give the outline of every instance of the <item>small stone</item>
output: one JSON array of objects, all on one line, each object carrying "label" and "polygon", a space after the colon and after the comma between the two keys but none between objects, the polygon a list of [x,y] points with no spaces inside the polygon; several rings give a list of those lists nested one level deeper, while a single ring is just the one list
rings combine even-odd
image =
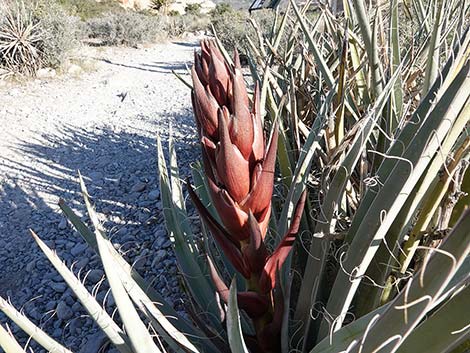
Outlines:
[{"label": "small stone", "polygon": [[79,243],[80,244],[76,244],[70,251],[71,254],[75,257],[76,257],[81,254],[88,248],[87,244]]},{"label": "small stone", "polygon": [[90,173],[89,174],[89,178],[93,180],[94,181],[100,180],[103,179],[103,173],[99,172],[92,172]]},{"label": "small stone", "polygon": [[107,336],[102,332],[98,332],[89,337],[85,345],[82,345],[81,349],[80,349],[79,353],[95,353],[99,352],[101,347],[105,344],[107,340]]},{"label": "small stone", "polygon": [[39,69],[36,73],[36,77],[39,78],[52,78],[56,76],[56,72],[54,69],[50,68],[41,68],[43,69]]},{"label": "small stone", "polygon": [[65,230],[67,227],[67,221],[64,217],[60,222],[58,226],[59,229],[61,230]]},{"label": "small stone", "polygon": [[88,280],[94,284],[95,284],[101,280],[104,274],[104,273],[102,270],[98,269],[94,269],[90,271],[87,277]]},{"label": "small stone", "polygon": [[58,338],[62,337],[62,329],[59,328],[55,328],[52,335],[53,337]]},{"label": "small stone", "polygon": [[57,310],[56,308],[57,313],[57,317],[61,320],[65,321],[71,319],[73,316],[73,312],[67,303],[63,301],[61,301],[57,306]]},{"label": "small stone", "polygon": [[56,306],[56,302],[55,301],[51,301],[47,303],[45,307],[45,310],[48,311],[54,310]]},{"label": "small stone", "polygon": [[30,273],[31,272],[35,269],[36,265],[36,261],[34,260],[30,261],[26,266],[26,271]]},{"label": "small stone", "polygon": [[131,192],[141,192],[145,189],[147,184],[143,182],[139,182],[137,183],[131,188]]},{"label": "small stone", "polygon": [[160,191],[157,189],[156,189],[149,192],[148,197],[151,200],[157,200],[160,196]]},{"label": "small stone", "polygon": [[82,306],[79,302],[75,302],[72,306],[72,311],[76,313],[77,313],[81,310]]},{"label": "small stone", "polygon": [[89,259],[87,258],[83,258],[81,259],[76,263],[75,267],[79,269],[81,269],[85,267],[89,263]]},{"label": "small stone", "polygon": [[64,293],[66,290],[67,289],[67,285],[65,283],[61,283],[51,282],[51,285],[50,285],[53,290],[58,293]]},{"label": "small stone", "polygon": [[141,257],[137,258],[133,265],[133,267],[137,270],[143,270],[145,266],[146,260],[148,260],[144,257]]},{"label": "small stone", "polygon": [[154,244],[154,245],[157,249],[166,248],[171,246],[171,241],[165,236],[166,237],[161,237],[157,238]]},{"label": "small stone", "polygon": [[73,298],[69,295],[68,295],[64,297],[64,300],[69,307],[71,307],[74,303],[75,305],[75,302]]},{"label": "small stone", "polygon": [[155,260],[158,260],[158,262],[163,261],[167,254],[167,251],[162,249],[160,250],[158,250],[155,257]]},{"label": "small stone", "polygon": [[82,68],[79,66],[75,64],[71,64],[67,70],[68,74],[73,75],[77,75],[81,73],[82,72]]}]

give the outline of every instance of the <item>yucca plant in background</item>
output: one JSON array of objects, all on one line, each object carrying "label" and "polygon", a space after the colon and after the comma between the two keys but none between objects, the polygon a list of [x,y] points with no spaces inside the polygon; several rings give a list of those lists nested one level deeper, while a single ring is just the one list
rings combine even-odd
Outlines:
[{"label": "yucca plant in background", "polygon": [[18,2],[11,4],[5,3],[3,0],[0,4],[0,65],[14,72],[30,75],[34,75],[40,66],[40,50],[41,42],[43,38],[38,21],[33,15],[32,11],[23,3]]},{"label": "yucca plant in background", "polygon": [[[86,241],[99,253],[123,323],[123,329],[114,322],[51,250],[34,235],[36,241],[113,343],[121,352],[157,352],[161,350],[201,352],[342,352],[458,352],[467,349],[470,332],[465,308],[470,306],[470,214],[459,199],[463,192],[469,192],[467,167],[470,147],[467,125],[470,118],[470,34],[467,21],[469,10],[467,1],[380,1],[368,10],[365,1],[343,1],[344,17],[334,16],[326,6],[318,8],[315,16],[307,15],[310,3],[300,8],[293,2],[283,14],[277,13],[271,33],[248,39],[255,57],[249,58],[255,89],[246,91],[237,53],[232,60],[217,40],[203,42],[192,71],[193,106],[202,148],[203,166],[195,165],[188,191],[205,225],[201,234],[194,234],[189,224],[173,141],[170,137],[168,166],[160,139],[157,143],[163,213],[191,303],[187,317],[181,317],[123,260],[106,237],[82,181],[82,188],[94,233],[61,201],[61,207]],[[53,352],[68,352],[2,299],[0,309],[44,347]],[[10,333],[0,327],[0,344],[11,352],[21,351]],[[400,18],[406,18],[410,27],[400,26]],[[280,46],[281,38],[287,38],[287,45]],[[266,145],[264,129],[270,137]],[[149,332],[157,332],[158,341]]]}]

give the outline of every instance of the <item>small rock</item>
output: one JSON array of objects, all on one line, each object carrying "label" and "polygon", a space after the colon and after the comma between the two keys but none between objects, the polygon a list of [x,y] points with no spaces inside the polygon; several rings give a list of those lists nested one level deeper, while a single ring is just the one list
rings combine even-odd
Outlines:
[{"label": "small rock", "polygon": [[64,217],[60,222],[58,226],[59,229],[61,230],[65,230],[67,227],[67,221]]},{"label": "small rock", "polygon": [[53,290],[58,293],[64,293],[66,290],[67,289],[67,285],[65,283],[61,283],[51,282],[51,285],[50,285]]},{"label": "small rock", "polygon": [[171,242],[168,238],[164,237],[158,237],[154,243],[154,246],[158,249],[166,248],[171,247]]},{"label": "small rock", "polygon": [[36,73],[37,78],[52,78],[56,76],[56,72],[54,69],[50,68],[41,68],[43,69],[39,69]]},{"label": "small rock", "polygon": [[82,346],[79,352],[80,353],[98,353],[107,340],[107,339],[106,335],[102,332],[101,331],[96,333],[89,337],[85,345]]},{"label": "small rock", "polygon": [[75,257],[76,257],[81,254],[88,248],[87,244],[79,243],[80,244],[76,244],[70,251],[71,254]]},{"label": "small rock", "polygon": [[151,200],[157,200],[160,196],[160,191],[157,189],[156,189],[149,192],[148,197]]},{"label": "small rock", "polygon": [[45,307],[46,311],[50,311],[55,309],[56,305],[56,302],[54,301],[49,301],[46,305]]},{"label": "small rock", "polygon": [[79,260],[78,261],[75,266],[76,268],[81,269],[85,267],[89,263],[89,259],[87,258],[82,258]]},{"label": "small rock", "polygon": [[34,260],[30,261],[26,266],[26,270],[27,272],[31,272],[35,269],[36,265],[36,261]]},{"label": "small rock", "polygon": [[98,180],[103,179],[103,173],[99,172],[93,172],[89,173],[89,178],[93,180],[93,181],[97,181]]},{"label": "small rock", "polygon": [[73,316],[73,312],[67,303],[63,301],[61,301],[57,306],[57,310],[56,308],[57,313],[57,317],[61,320],[65,321],[71,319]]},{"label": "small rock", "polygon": [[82,72],[82,68],[79,66],[75,64],[71,64],[67,70],[68,74],[73,75],[77,75],[81,73]]},{"label": "small rock", "polygon": [[138,258],[137,258],[133,265],[134,268],[139,271],[144,269],[145,265],[147,259],[144,257],[140,257]]},{"label": "small rock", "polygon": [[137,183],[131,188],[131,192],[141,192],[145,189],[147,184],[143,182],[139,182]]},{"label": "small rock", "polygon": [[72,311],[76,313],[77,313],[81,310],[82,306],[79,302],[75,302],[72,306]]},{"label": "small rock", "polygon": [[102,270],[98,269],[94,269],[90,271],[87,277],[88,281],[89,280],[94,284],[95,284],[101,280],[104,274],[104,273]]}]

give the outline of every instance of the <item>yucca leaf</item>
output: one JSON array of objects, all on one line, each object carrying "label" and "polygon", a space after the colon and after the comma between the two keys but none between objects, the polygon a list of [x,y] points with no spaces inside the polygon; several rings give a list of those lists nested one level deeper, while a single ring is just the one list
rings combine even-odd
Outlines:
[{"label": "yucca leaf", "polygon": [[231,284],[229,295],[227,315],[227,330],[229,343],[232,353],[248,353],[248,350],[244,341],[240,321],[240,313],[238,308],[237,299],[237,290],[236,281],[234,277]]},{"label": "yucca leaf", "polygon": [[200,255],[192,252],[187,243],[184,233],[181,228],[181,223],[186,221],[180,215],[175,212],[175,207],[172,194],[174,192],[171,188],[166,164],[160,137],[157,136],[158,167],[160,179],[160,187],[162,199],[163,211],[165,218],[165,222],[172,238],[174,249],[178,264],[182,273],[195,300],[203,311],[207,310],[211,313],[210,318],[216,326],[218,323],[215,319],[218,315],[218,309],[216,303],[215,292],[204,273],[202,271],[196,259]]},{"label": "yucca leaf", "polygon": [[174,206],[173,209],[176,219],[180,222],[179,225],[183,234],[183,236],[186,241],[191,252],[199,254],[194,241],[194,236],[189,223],[189,218],[187,214],[180,179],[179,168],[178,168],[176,152],[174,142],[172,135],[172,129],[170,126],[169,143],[169,152],[170,180],[172,201]]},{"label": "yucca leaf", "polygon": [[292,178],[288,195],[284,203],[278,227],[279,227],[279,234],[285,234],[288,228],[288,222],[292,216],[295,207],[305,187],[306,181],[308,177],[313,159],[316,149],[320,148],[320,142],[325,132],[324,127],[329,106],[334,96],[334,92],[331,91],[328,95],[324,103],[320,109],[319,115],[316,118],[305,142],[300,151],[296,166]]},{"label": "yucca leaf", "polygon": [[[109,250],[113,256],[115,262],[115,266],[119,269],[122,280],[126,290],[141,310],[149,312],[160,324],[163,328],[165,332],[158,332],[163,336],[167,333],[176,341],[181,345],[191,351],[197,351],[191,342],[198,342],[208,350],[215,353],[209,341],[205,338],[203,333],[185,320],[166,302],[162,296],[151,287],[145,283],[143,279],[122,257],[112,246],[108,246]],[[59,204],[61,209],[83,238],[94,251],[98,253],[98,249],[95,237],[93,233],[69,207],[60,199]]]},{"label": "yucca leaf", "polygon": [[[399,133],[395,142],[387,152],[387,156],[395,156],[395,158],[387,158],[384,160],[376,174],[378,180],[385,180],[397,163],[397,158],[401,158],[405,150],[408,148],[416,134],[426,122],[425,118],[429,113],[431,109],[446,91],[448,87],[462,67],[461,63],[468,59],[470,52],[470,31],[466,31],[466,36],[461,39],[460,44],[456,46],[452,54],[429,92],[421,101],[410,120]],[[355,219],[362,220],[367,214],[371,205],[377,194],[377,189],[373,187],[368,190],[363,198],[360,206],[356,212]],[[357,231],[356,227],[361,223],[354,220],[346,238],[347,243],[351,243]],[[451,97],[454,93],[446,93]]]},{"label": "yucca leaf", "polygon": [[455,294],[434,313],[411,332],[404,342],[397,351],[397,353],[412,353],[420,351],[428,353],[433,353],[450,352],[460,344],[470,338],[470,331],[468,319],[467,315],[462,315],[462,310],[470,307],[470,287],[467,283],[466,286]]},{"label": "yucca leaf", "polygon": [[[438,249],[431,248],[427,249],[427,253],[423,267],[407,284],[400,294],[395,298],[391,304],[378,320],[371,322],[369,330],[365,332],[361,342],[354,347],[350,352],[371,352],[378,348],[394,351],[404,343],[413,330],[431,309],[440,298],[449,282],[464,262],[470,251],[470,211],[466,211],[451,233],[444,240]],[[464,302],[468,303],[468,294]],[[449,332],[446,326],[445,331]]]},{"label": "yucca leaf", "polygon": [[364,0],[358,0],[354,2],[356,11],[358,24],[363,38],[366,51],[369,62],[370,69],[372,78],[372,85],[371,89],[375,96],[378,96],[381,92],[383,87],[381,63],[380,63],[378,54],[379,52],[376,41],[376,33],[373,32],[370,26],[369,19],[365,7]]},{"label": "yucca leaf", "polygon": [[97,215],[92,205],[87,191],[85,185],[81,176],[79,176],[80,184],[87,209],[90,219],[95,229],[95,236],[101,260],[114,298],[119,312],[133,349],[137,353],[151,353],[160,352],[148,331],[146,326],[139,316],[123,285],[119,272],[118,272],[107,242],[105,234]]},{"label": "yucca leaf", "polygon": [[3,348],[5,351],[5,353],[26,353],[16,340],[12,334],[12,333],[8,331],[0,324],[0,348]]},{"label": "yucca leaf", "polygon": [[461,191],[465,193],[458,201],[455,207],[454,207],[449,225],[452,226],[455,224],[462,214],[465,209],[467,208],[470,203],[470,171],[468,168],[464,175],[461,186]]},{"label": "yucca leaf", "polygon": [[366,330],[372,319],[383,314],[390,304],[386,304],[363,316],[362,316],[351,323],[343,327],[338,331],[330,336],[326,337],[315,346],[309,353],[335,353],[347,351],[348,347],[354,342],[358,341]]},{"label": "yucca leaf", "polygon": [[346,88],[346,82],[347,62],[349,50],[348,41],[348,27],[346,26],[345,28],[341,54],[341,59],[339,69],[338,88],[338,92],[336,98],[335,106],[336,112],[336,116],[334,128],[335,146],[339,146],[343,140],[344,134],[344,103]]},{"label": "yucca leaf", "polygon": [[[334,332],[340,328],[354,296],[361,279],[367,269],[384,237],[404,203],[429,164],[431,157],[435,154],[468,98],[468,92],[470,88],[470,78],[467,76],[470,68],[470,61],[466,66],[462,69],[452,84],[427,118],[424,126],[414,138],[411,145],[399,159],[370,206],[367,215],[361,219],[356,212],[354,221],[360,224],[358,228],[351,226],[353,240],[348,251],[349,255],[343,263],[344,271],[339,272],[332,290],[334,294],[330,297],[327,307],[328,312],[338,318],[334,326]],[[324,322],[322,333],[323,338],[328,330],[326,322]],[[350,274],[354,268],[356,278],[351,281]]]},{"label": "yucca leaf", "polygon": [[132,352],[130,345],[129,338],[113,320],[96,300],[88,291],[82,283],[74,274],[59,258],[56,253],[49,248],[32,230],[31,232],[32,236],[40,248],[54,267],[59,273],[78,298],[93,320],[97,323],[100,328],[106,335],[114,346],[122,353],[128,353]]},{"label": "yucca leaf", "polygon": [[[331,185],[326,195],[322,208],[322,218],[317,223],[315,230],[316,234],[325,234],[334,233],[335,222],[333,220],[333,215],[342,199],[346,184],[354,169],[363,151],[387,101],[397,77],[397,72],[389,82],[378,98],[370,114],[362,120],[357,123],[357,131],[352,142],[350,147],[332,180]],[[310,308],[313,303],[323,300],[318,295],[324,287],[322,285],[322,279],[327,253],[328,255],[329,243],[325,244],[325,240],[320,238],[313,238],[311,244],[304,278],[301,285],[298,304],[296,311],[296,318],[307,325],[305,329],[310,330]],[[305,349],[311,348],[314,342],[312,338],[313,335],[305,334]]]},{"label": "yucca leaf", "polygon": [[[304,16],[300,12],[295,2],[291,0],[292,7],[296,16],[305,35],[310,48],[321,73],[328,87],[333,90],[336,90],[336,83],[334,77],[323,56],[314,39],[310,30],[309,29]],[[354,118],[358,118],[357,113],[350,101],[350,98],[347,94],[345,101],[345,106]]]},{"label": "yucca leaf", "polygon": [[[401,63],[400,50],[399,23],[399,0],[392,0],[390,4],[390,17],[389,40],[389,46],[391,62],[390,69],[390,73],[392,76]],[[390,133],[394,132],[401,119],[403,108],[403,83],[400,74],[395,84],[392,97],[393,97],[391,106],[393,109],[390,113],[390,119],[389,124],[390,128],[388,132]]]},{"label": "yucca leaf", "polygon": [[[384,285],[387,278],[392,268],[402,267],[402,273],[408,265],[404,265],[403,251],[392,244],[401,243],[405,235],[409,233],[411,222],[417,217],[416,212],[420,212],[419,219],[415,224],[409,237],[415,240],[416,232],[422,233],[416,229],[426,228],[430,221],[429,217],[434,215],[434,208],[440,203],[440,199],[445,195],[441,194],[447,191],[446,181],[450,182],[452,178],[443,177],[442,180],[438,180],[441,169],[450,170],[454,168],[450,166],[445,167],[445,160],[443,156],[450,155],[458,138],[470,119],[470,105],[466,105],[459,114],[454,124],[441,145],[438,153],[434,157],[395,219],[377,253],[373,261],[374,265],[368,268],[366,275],[380,286]],[[363,314],[376,307],[379,303],[387,300],[387,295],[381,294],[387,292],[388,288],[383,291],[381,287],[364,284],[355,306],[358,314]],[[456,159],[460,160],[463,155],[455,155],[453,165]],[[411,247],[412,240],[408,240],[406,247]],[[397,262],[397,258],[401,258],[401,262]]]},{"label": "yucca leaf", "polygon": [[0,310],[8,317],[36,342],[50,353],[73,353],[52,338],[50,336],[37,326],[24,315],[15,309],[11,304],[7,302],[4,298],[0,297]]},{"label": "yucca leaf", "polygon": [[[342,328],[331,336],[326,337],[311,350],[310,353],[335,353],[347,350],[348,347],[356,341],[359,341],[367,329],[371,321],[376,317],[380,317],[391,305],[390,302],[360,317]],[[444,301],[449,297],[456,293],[458,288],[461,287],[461,283],[467,283],[470,277],[470,258],[468,255],[463,263],[452,278],[443,292],[449,295],[442,295],[440,299]],[[436,301],[435,304],[440,305],[440,301]],[[419,336],[415,337],[419,340]]]},{"label": "yucca leaf", "polygon": [[435,13],[434,24],[431,39],[428,46],[428,58],[426,64],[424,81],[422,91],[424,94],[427,93],[430,87],[435,80],[438,74],[439,70],[439,64],[440,48],[442,25],[442,17],[446,1],[440,1],[442,2],[435,1]]},{"label": "yucca leaf", "polygon": [[[468,163],[468,150],[470,147],[470,139],[467,138],[464,143],[454,155],[451,163],[446,168],[446,174],[439,179],[432,193],[425,202],[419,216],[404,245],[399,257],[401,267],[400,272],[405,273],[420,243],[420,233],[425,232],[431,222],[434,215],[448,191],[448,189],[459,166],[461,161]],[[464,108],[464,113],[467,118],[465,120],[465,124],[462,124],[462,128],[464,127],[470,118],[470,104],[466,112]]]},{"label": "yucca leaf", "polygon": [[292,7],[302,29],[306,37],[310,47],[320,70],[323,75],[326,82],[329,88],[333,88],[335,84],[335,80],[333,75],[331,71],[323,57],[309,29],[305,18],[300,12],[295,2],[291,0]]}]

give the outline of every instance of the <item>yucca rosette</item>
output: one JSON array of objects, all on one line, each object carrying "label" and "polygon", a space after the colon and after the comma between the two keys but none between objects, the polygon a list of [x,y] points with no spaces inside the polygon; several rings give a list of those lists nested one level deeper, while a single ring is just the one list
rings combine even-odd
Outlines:
[{"label": "yucca rosette", "polygon": [[[278,126],[274,124],[268,143],[266,143],[260,109],[260,92],[257,83],[250,101],[242,73],[238,54],[235,50],[233,64],[228,64],[215,42],[206,40],[201,42],[201,53],[195,53],[195,62],[191,72],[193,83],[192,100],[194,113],[202,146],[204,169],[211,198],[222,224],[219,224],[204,206],[194,191],[189,187],[190,195],[198,211],[225,255],[247,281],[247,291],[238,293],[239,306],[254,320],[257,332],[258,346],[263,351],[271,351],[272,337],[279,331],[282,314],[282,299],[278,302],[280,291],[274,296],[272,290],[276,287],[276,273],[287,257],[294,241],[297,232],[305,198],[298,205],[291,227],[280,243],[277,249],[270,255],[264,243],[271,212],[271,200],[273,191],[278,135]],[[209,260],[212,278],[222,299],[226,302],[229,290],[215,268]]]}]

